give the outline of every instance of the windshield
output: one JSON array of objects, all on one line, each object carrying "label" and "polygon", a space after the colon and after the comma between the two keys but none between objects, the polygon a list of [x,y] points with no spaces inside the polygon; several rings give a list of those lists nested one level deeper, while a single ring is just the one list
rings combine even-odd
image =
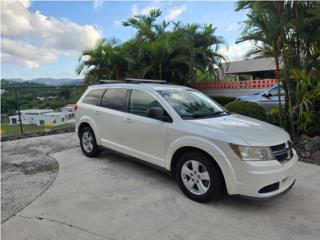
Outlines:
[{"label": "windshield", "polygon": [[224,108],[202,93],[194,90],[183,89],[181,90],[164,90],[158,91],[169,103],[175,110],[183,119],[191,119],[202,118],[215,117],[228,114],[228,113]]}]

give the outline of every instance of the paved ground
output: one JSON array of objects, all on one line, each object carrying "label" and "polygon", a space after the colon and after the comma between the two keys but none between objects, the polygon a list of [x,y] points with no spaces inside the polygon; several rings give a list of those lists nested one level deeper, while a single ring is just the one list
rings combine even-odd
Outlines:
[{"label": "paved ground", "polygon": [[10,141],[1,143],[2,152],[1,161],[1,221],[3,222],[30,203],[35,198],[45,190],[50,185],[57,175],[58,169],[58,162],[47,154],[73,148],[78,145],[78,140],[75,133],[68,133],[66,134],[50,135],[50,136],[30,138],[13,141]]},{"label": "paved ground", "polygon": [[320,167],[304,163],[298,163],[298,175],[296,185],[285,195],[272,201],[262,203],[231,197],[225,197],[219,201],[202,204],[191,201],[182,194],[173,180],[165,174],[122,157],[109,153],[95,159],[90,159],[83,156],[79,147],[52,155],[59,161],[59,174],[48,190],[31,204],[2,225],[2,239],[78,239],[115,239],[119,240],[166,239],[269,239],[309,239],[320,239]]}]

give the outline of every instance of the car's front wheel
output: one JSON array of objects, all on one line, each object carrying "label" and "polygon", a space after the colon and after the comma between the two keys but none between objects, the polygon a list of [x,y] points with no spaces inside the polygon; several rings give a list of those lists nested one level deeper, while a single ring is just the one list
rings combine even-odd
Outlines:
[{"label": "car's front wheel", "polygon": [[94,157],[99,155],[100,154],[100,150],[96,142],[96,139],[93,130],[88,126],[83,128],[82,128],[79,135],[80,139],[80,145],[83,152],[86,156],[90,157]]},{"label": "car's front wheel", "polygon": [[205,154],[201,152],[195,151],[191,151],[183,154],[178,160],[176,170],[176,176],[179,186],[186,196],[187,196],[193,200],[200,202],[206,202],[212,199],[218,198],[221,195],[223,187],[223,181],[221,173],[216,163],[210,157]]}]

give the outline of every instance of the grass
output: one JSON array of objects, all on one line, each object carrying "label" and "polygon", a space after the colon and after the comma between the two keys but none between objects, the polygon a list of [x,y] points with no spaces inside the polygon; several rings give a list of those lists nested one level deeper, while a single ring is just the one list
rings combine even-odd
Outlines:
[{"label": "grass", "polygon": [[[17,135],[21,134],[20,127],[20,125],[14,125],[6,124],[2,124],[1,127],[1,136],[16,135]],[[46,129],[42,126],[32,125],[23,125],[23,129],[24,133],[31,133],[44,132],[45,130]],[[55,126],[52,130],[69,128],[70,127],[74,126],[74,124],[70,123],[66,124],[60,125],[59,126]]]}]

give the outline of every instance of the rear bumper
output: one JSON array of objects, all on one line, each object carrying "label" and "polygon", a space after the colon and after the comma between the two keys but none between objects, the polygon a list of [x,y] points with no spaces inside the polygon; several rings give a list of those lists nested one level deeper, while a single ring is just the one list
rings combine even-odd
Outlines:
[{"label": "rear bumper", "polygon": [[235,171],[237,180],[235,186],[235,192],[231,195],[239,195],[244,196],[249,198],[260,199],[269,199],[282,194],[286,192],[294,185],[296,178],[295,166],[297,161],[298,161],[298,157],[295,151],[293,151],[293,156],[291,160],[283,164],[275,160],[273,161],[234,161],[236,171]]}]

